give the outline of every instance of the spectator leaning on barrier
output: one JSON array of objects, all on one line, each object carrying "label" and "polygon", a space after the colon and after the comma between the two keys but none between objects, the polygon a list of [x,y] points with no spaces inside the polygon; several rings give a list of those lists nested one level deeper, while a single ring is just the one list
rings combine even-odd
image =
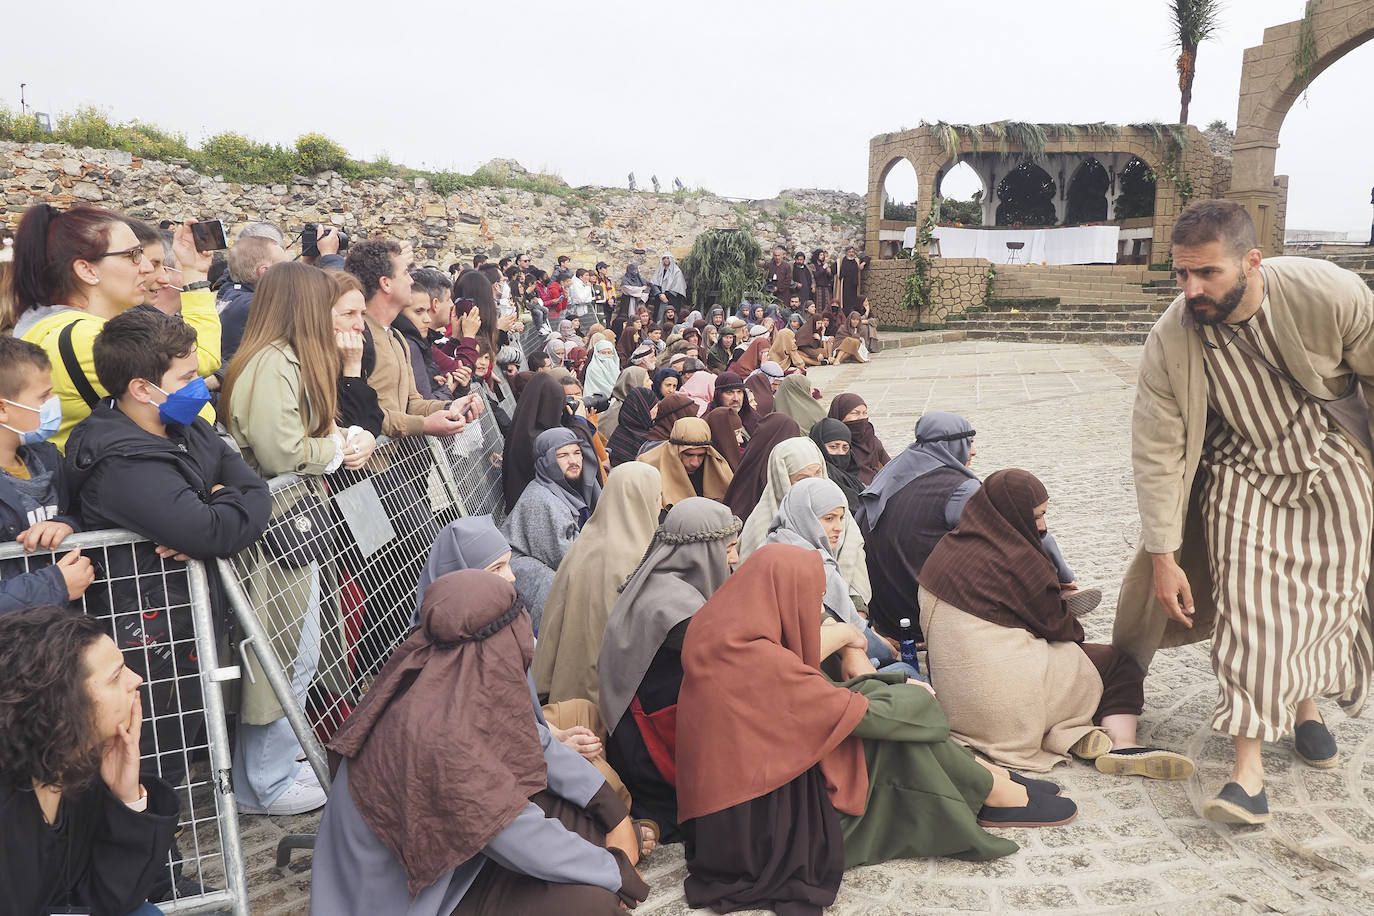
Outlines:
[{"label": "spectator leaning on barrier", "polygon": [[[21,339],[0,336],[0,521],[5,539],[21,542],[27,550],[55,548],[80,525],[75,515],[68,511],[68,494],[60,453],[46,438],[55,432],[61,419],[60,405],[52,391],[49,357],[37,346]],[[71,551],[56,564],[28,573],[22,560],[0,562],[0,614],[44,604],[62,604],[80,598],[94,578],[92,563],[77,550]]]},{"label": "spectator leaning on barrier", "polygon": [[[269,268],[258,287],[242,346],[228,370],[222,402],[223,420],[249,465],[265,479],[293,472],[301,477],[304,494],[274,509],[274,520],[324,506],[327,495],[321,475],[343,468],[360,469],[371,455],[375,443],[371,434],[356,426],[344,431],[337,426],[340,362],[331,308],[340,295],[328,272],[297,262]],[[306,557],[285,555],[260,541],[252,562],[254,572],[247,586],[249,599],[271,634],[278,663],[294,669],[302,699],[321,662],[320,634],[328,646],[338,647],[339,620],[332,553],[317,553],[313,543]],[[233,776],[241,810],[253,813],[284,814],[302,813],[324,805],[325,797],[310,768],[296,763],[300,746],[253,654],[246,661],[253,676],[243,683]]]},{"label": "spectator leaning on barrier", "polygon": [[400,334],[406,346],[409,362],[417,391],[423,398],[452,400],[457,382],[461,381],[464,388],[471,375],[471,367],[465,367],[467,378],[455,379],[451,373],[442,371],[431,353],[432,342],[430,332],[436,309],[452,310],[451,287],[447,276],[433,268],[421,268],[411,272],[412,286],[410,301],[397,313],[390,326]]},{"label": "spectator leaning on barrier", "polygon": [[338,398],[337,421],[340,428],[361,427],[376,437],[382,435],[383,416],[376,393],[367,382],[367,377],[375,366],[375,351],[364,352],[365,304],[361,285],[355,277],[341,270],[330,270],[325,273],[333,285],[333,302],[331,314],[340,366],[337,388]]},{"label": "spectator leaning on barrier", "polygon": [[47,605],[0,618],[0,787],[0,897],[8,914],[88,913],[148,916],[162,912],[146,902],[153,887],[164,875],[178,820],[178,796],[164,780],[140,774],[139,747],[142,722],[138,675],[125,666],[122,654],[97,620],[75,612]]},{"label": "spectator leaning on barrier", "polygon": [[[126,220],[113,212],[81,206],[62,213],[43,203],[27,211],[16,235],[13,288],[17,313],[14,335],[42,346],[52,363],[53,384],[62,406],[62,423],[52,441],[63,450],[68,434],[106,394],[95,375],[90,347],[105,321],[143,302],[154,268]],[[220,327],[205,277],[211,255],[195,251],[189,222],[177,228],[174,245],[182,273],[182,319],[208,341],[219,339]],[[202,375],[218,369],[217,358],[214,365],[201,366]]]},{"label": "spectator leaning on barrier", "polygon": [[416,388],[406,345],[391,324],[404,306],[409,303],[412,285],[408,261],[400,245],[393,240],[375,239],[353,245],[346,260],[346,269],[361,281],[367,306],[365,337],[370,339],[376,354],[376,367],[369,378],[384,414],[383,433],[392,437],[423,434],[445,436],[461,432],[469,419],[474,419],[481,411],[481,399],[472,395],[452,402],[423,398]]},{"label": "spectator leaning on barrier", "polygon": [[[190,696],[199,696],[199,675],[187,576],[183,570],[169,570],[166,560],[228,558],[252,544],[265,529],[271,505],[265,484],[198,414],[210,396],[196,369],[194,328],[156,312],[137,310],[108,321],[93,343],[93,358],[100,383],[113,394],[76,427],[69,441],[66,470],[75,502],[88,529],[126,528],[153,542],[136,545],[131,553],[110,550],[105,561],[121,648],[130,650],[129,664],[150,680],[150,705],[155,718],[161,773],[175,784],[184,774],[183,741],[198,729],[177,712]],[[145,755],[153,751],[151,728],[145,736]]]}]

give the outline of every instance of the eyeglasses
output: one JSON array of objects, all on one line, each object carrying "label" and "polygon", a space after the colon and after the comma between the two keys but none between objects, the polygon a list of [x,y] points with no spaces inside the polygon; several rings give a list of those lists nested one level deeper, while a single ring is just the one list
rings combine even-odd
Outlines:
[{"label": "eyeglasses", "polygon": [[127,257],[133,265],[140,265],[144,256],[144,247],[140,245],[125,250],[117,251],[107,252],[91,260],[98,260],[111,257]]}]

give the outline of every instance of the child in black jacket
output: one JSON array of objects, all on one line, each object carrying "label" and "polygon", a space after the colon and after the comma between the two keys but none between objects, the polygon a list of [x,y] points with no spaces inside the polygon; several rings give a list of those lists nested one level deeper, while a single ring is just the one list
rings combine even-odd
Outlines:
[{"label": "child in black jacket", "polygon": [[126,551],[107,551],[111,604],[129,665],[147,679],[156,728],[144,729],[145,756],[152,748],[148,738],[155,732],[161,774],[176,786],[187,766],[181,734],[194,735],[201,698],[188,579],[177,560],[231,557],[253,543],[265,530],[272,506],[266,483],[197,415],[210,396],[196,368],[196,331],[185,323],[158,313],[139,310],[120,314],[105,325],[92,347],[96,374],[113,399],[99,404],[73,431],[67,445],[66,469],[76,503],[88,528],[126,528],[153,541]]},{"label": "child in black jacket", "polygon": [[[50,362],[43,349],[20,338],[0,337],[0,538],[21,542],[28,551],[57,548],[80,524],[69,510],[61,459],[56,446],[45,440],[61,426],[61,407],[53,393]],[[94,578],[92,563],[77,550],[70,551],[55,564],[28,573],[25,561],[17,558],[0,563],[0,614],[47,604],[61,605],[81,597]]]}]

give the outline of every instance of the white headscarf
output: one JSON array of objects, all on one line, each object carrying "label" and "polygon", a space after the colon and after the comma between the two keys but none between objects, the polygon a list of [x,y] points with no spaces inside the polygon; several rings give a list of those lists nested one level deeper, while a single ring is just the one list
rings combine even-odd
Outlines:
[{"label": "white headscarf", "polygon": [[610,399],[621,370],[618,356],[615,346],[603,337],[595,345],[591,359],[587,367],[584,388],[584,395],[598,394]]},{"label": "white headscarf", "polygon": [[664,252],[662,257],[668,259],[669,263],[666,267],[661,262],[652,275],[650,282],[666,293],[677,293],[685,298],[687,291],[685,277],[670,252]]}]

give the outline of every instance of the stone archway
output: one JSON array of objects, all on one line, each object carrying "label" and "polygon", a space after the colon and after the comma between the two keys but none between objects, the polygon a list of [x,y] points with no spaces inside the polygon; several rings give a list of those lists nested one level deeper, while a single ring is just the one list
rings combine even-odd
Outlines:
[{"label": "stone archway", "polygon": [[1310,24],[1315,56],[1305,82],[1296,70],[1296,53],[1304,34],[1305,22],[1300,20],[1265,29],[1263,44],[1245,50],[1233,152],[1231,184],[1226,196],[1244,204],[1253,216],[1262,246],[1267,254],[1281,254],[1283,225],[1279,215],[1281,199],[1287,198],[1276,185],[1275,165],[1279,134],[1288,111],[1309,82],[1351,50],[1374,38],[1374,0],[1316,0]]}]

